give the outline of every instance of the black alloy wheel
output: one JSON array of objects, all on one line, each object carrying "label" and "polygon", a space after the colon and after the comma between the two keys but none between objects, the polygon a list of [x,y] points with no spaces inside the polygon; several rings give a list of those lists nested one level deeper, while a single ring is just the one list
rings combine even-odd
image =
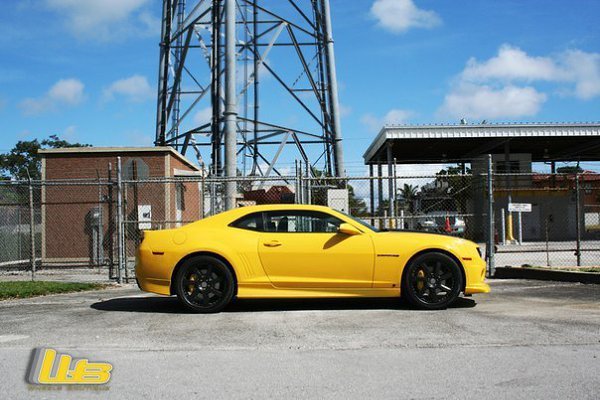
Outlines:
[{"label": "black alloy wheel", "polygon": [[413,305],[420,308],[432,310],[443,309],[447,307],[455,301],[459,295],[463,285],[463,277],[461,272],[461,268],[454,259],[443,253],[437,252],[429,252],[416,257],[404,270],[402,282],[402,296]]},{"label": "black alloy wheel", "polygon": [[216,258],[208,256],[196,256],[186,261],[177,272],[175,279],[175,287],[178,298],[183,305],[188,309],[194,312],[201,313],[212,313],[219,312],[229,304],[233,298],[235,283],[233,276],[229,268],[220,260]]}]

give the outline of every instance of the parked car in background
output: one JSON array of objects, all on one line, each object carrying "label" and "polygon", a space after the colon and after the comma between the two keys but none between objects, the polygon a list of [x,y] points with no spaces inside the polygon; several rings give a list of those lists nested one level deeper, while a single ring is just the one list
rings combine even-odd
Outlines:
[{"label": "parked car in background", "polygon": [[466,225],[463,218],[456,215],[457,211],[435,211],[426,214],[420,219],[417,225],[418,229],[430,232],[451,234],[454,235],[464,235]]}]

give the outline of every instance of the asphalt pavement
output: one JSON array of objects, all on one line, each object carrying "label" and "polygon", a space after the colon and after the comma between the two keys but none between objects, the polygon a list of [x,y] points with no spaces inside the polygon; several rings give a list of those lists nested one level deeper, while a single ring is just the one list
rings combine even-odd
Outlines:
[{"label": "asphalt pavement", "polygon": [[[0,302],[0,385],[3,398],[116,398],[129,399],[188,398],[233,399],[296,398],[491,399],[573,398],[596,399],[600,396],[600,286],[571,283],[503,280],[491,282],[493,293],[461,299],[453,308],[441,311],[418,311],[395,299],[238,301],[220,314],[198,315],[185,312],[174,299],[144,294],[132,285],[99,291]],[[24,380],[34,347],[52,347],[74,356],[113,363],[111,383],[101,388],[46,388],[27,384]]]}]

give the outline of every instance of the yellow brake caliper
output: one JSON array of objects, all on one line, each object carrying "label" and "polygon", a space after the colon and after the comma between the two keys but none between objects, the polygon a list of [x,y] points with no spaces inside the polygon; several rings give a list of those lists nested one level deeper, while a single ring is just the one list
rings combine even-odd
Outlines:
[{"label": "yellow brake caliper", "polygon": [[417,289],[420,291],[422,291],[424,286],[425,274],[422,269],[420,269],[417,274]]}]

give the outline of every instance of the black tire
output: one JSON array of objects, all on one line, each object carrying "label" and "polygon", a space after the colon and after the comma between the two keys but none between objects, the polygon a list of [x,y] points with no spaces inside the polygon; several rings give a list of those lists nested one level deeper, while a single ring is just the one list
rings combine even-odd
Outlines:
[{"label": "black tire", "polygon": [[443,253],[432,251],[419,255],[409,263],[404,270],[401,285],[401,290],[403,298],[411,304],[419,308],[431,310],[435,310],[447,308],[450,305],[458,298],[463,286],[463,277],[460,266],[454,259]]},{"label": "black tire", "polygon": [[215,313],[220,311],[226,307],[231,301],[235,292],[235,281],[232,273],[226,264],[217,258],[209,256],[196,256],[187,260],[179,269],[175,277],[175,291],[180,302],[189,310],[198,313]]}]

